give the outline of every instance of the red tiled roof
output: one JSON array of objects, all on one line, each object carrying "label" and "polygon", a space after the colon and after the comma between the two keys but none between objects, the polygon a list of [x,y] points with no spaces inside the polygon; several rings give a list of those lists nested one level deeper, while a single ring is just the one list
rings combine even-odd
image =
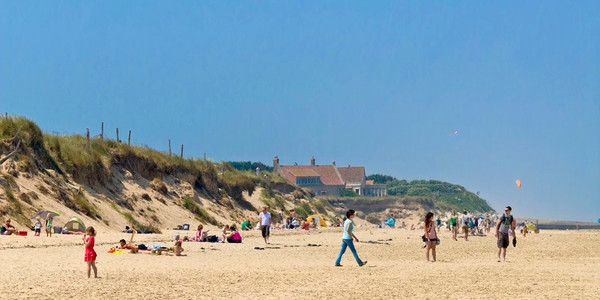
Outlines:
[{"label": "red tiled roof", "polygon": [[317,174],[320,178],[321,182],[325,185],[344,185],[337,171],[335,166],[331,165],[317,165],[313,166],[309,165],[281,165],[280,167],[286,178],[289,182],[296,183],[296,177],[309,176],[314,176],[312,175],[294,175],[297,174],[308,174],[313,172]]},{"label": "red tiled roof", "polygon": [[365,172],[364,167],[339,167],[338,170],[342,178],[343,182],[347,184],[358,183],[362,184],[365,180]]},{"label": "red tiled roof", "polygon": [[294,176],[299,177],[316,177],[320,176],[318,173],[311,169],[293,169],[288,172],[292,173]]},{"label": "red tiled roof", "polygon": [[366,185],[374,185],[374,180],[366,180]]}]

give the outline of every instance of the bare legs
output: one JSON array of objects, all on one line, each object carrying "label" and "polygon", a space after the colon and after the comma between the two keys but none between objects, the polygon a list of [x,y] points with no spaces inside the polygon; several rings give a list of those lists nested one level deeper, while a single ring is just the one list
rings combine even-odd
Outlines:
[{"label": "bare legs", "polygon": [[504,248],[499,248],[498,253],[498,262],[500,262],[501,261],[501,257],[502,257],[502,261],[506,261],[506,250],[508,249]]},{"label": "bare legs", "polygon": [[90,278],[92,268],[94,272],[94,277],[97,278],[98,278],[97,273],[97,269],[95,264],[95,260],[91,260],[93,261],[87,261],[87,277]]},{"label": "bare legs", "polygon": [[427,261],[430,261],[429,256],[430,258],[429,252],[431,251],[433,258],[432,262],[435,262],[436,260],[436,243],[435,241],[433,242],[428,241],[427,243],[426,256]]},{"label": "bare legs", "polygon": [[457,240],[457,227],[455,226],[452,227],[453,238],[456,242]]}]

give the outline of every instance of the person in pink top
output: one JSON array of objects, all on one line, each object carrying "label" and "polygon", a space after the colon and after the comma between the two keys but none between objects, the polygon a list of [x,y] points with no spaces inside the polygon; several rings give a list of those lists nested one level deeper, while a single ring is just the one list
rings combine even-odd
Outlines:
[{"label": "person in pink top", "polygon": [[227,239],[226,239],[228,243],[240,243],[242,242],[242,238],[235,225],[235,224],[230,226],[231,233],[227,236]]},{"label": "person in pink top", "polygon": [[97,274],[97,270],[95,262],[97,255],[94,250],[95,238],[96,233],[94,228],[90,226],[86,229],[86,233],[83,237],[85,248],[85,256],[84,260],[87,264],[87,277],[90,278],[91,273],[91,269],[93,269],[95,278],[98,278]]},{"label": "person in pink top", "polygon": [[434,214],[432,212],[428,212],[425,217],[425,222],[424,226],[426,242],[427,249],[426,250],[426,257],[429,262],[429,254],[431,250],[433,258],[432,262],[436,262],[436,247],[438,240],[435,223],[433,219]]}]

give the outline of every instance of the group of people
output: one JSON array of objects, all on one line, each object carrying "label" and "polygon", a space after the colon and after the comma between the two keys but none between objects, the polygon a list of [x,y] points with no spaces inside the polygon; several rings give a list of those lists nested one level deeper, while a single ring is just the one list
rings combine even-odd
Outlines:
[{"label": "group of people", "polygon": [[[497,220],[494,233],[497,238],[498,256],[498,262],[506,259],[506,250],[510,243],[509,234],[513,236],[513,245],[516,246],[516,220],[511,214],[512,208],[507,205],[502,216]],[[345,252],[349,248],[359,266],[363,266],[368,262],[361,260],[354,245],[354,241],[360,242],[353,232],[355,225],[353,220],[357,213],[351,209],[346,212],[343,225],[342,245],[335,263],[335,267],[341,267],[341,260]],[[425,216],[423,225],[424,231],[423,239],[425,243],[427,261],[435,262],[437,260],[436,253],[436,247],[440,242],[438,234],[441,225],[438,218],[434,221],[434,212],[428,212]],[[97,278],[97,268],[95,263],[97,255],[94,249],[96,232],[94,228],[90,226],[82,238],[85,249],[84,261],[87,265],[87,275],[90,279],[92,269]],[[199,224],[195,236],[191,238],[186,237],[182,240],[179,234],[175,235],[171,256],[184,256],[182,242],[187,241],[208,242],[214,240],[214,236],[208,236],[208,231],[203,231],[203,225]],[[456,240],[457,227],[459,222],[465,234],[465,240],[468,240],[470,222],[475,221],[465,211],[459,221],[454,211],[449,220],[449,224],[453,233],[453,239]],[[258,225],[265,243],[269,243],[272,218],[266,207],[263,207],[258,219]],[[227,225],[222,228],[221,239],[216,241],[232,243],[241,243],[241,236],[235,225]],[[130,242],[120,239],[118,249],[127,249],[135,252],[148,249],[150,247],[144,244],[134,245],[133,240],[136,231],[132,231]],[[13,234],[17,230],[10,224],[10,220],[6,220],[6,223],[2,225],[2,234]],[[242,231],[251,228],[251,224],[247,221],[242,224]],[[51,227],[52,219],[50,214],[45,221],[47,228]],[[41,229],[41,221],[38,217],[36,224],[36,229]],[[51,234],[47,229],[47,235]]]},{"label": "group of people", "polygon": [[[40,236],[42,227],[44,226],[47,238],[52,236],[52,229],[53,217],[49,212],[43,222],[39,216],[36,217],[36,221],[33,228],[36,236]],[[15,226],[11,224],[11,219],[6,219],[4,224],[0,225],[0,235],[17,235],[19,231],[17,230]]]},{"label": "group of people", "polygon": [[491,226],[494,221],[492,216],[469,216],[467,211],[463,211],[463,213],[459,218],[454,210],[450,215],[449,221],[447,225],[449,231],[452,231],[454,240],[457,240],[458,230],[459,225],[462,230],[462,234],[464,234],[464,239],[468,241],[469,234],[473,236],[478,235],[482,235],[491,231]]},{"label": "group of people", "polygon": [[[507,206],[504,211],[503,215],[497,219],[494,232],[495,237],[497,237],[498,255],[498,262],[506,260],[506,250],[510,243],[509,234],[512,234],[513,240],[513,245],[516,246],[516,219],[511,215],[512,211],[511,207]],[[457,229],[459,222],[463,231],[465,241],[468,241],[469,232],[473,235],[480,234],[484,231],[490,232],[491,218],[470,217],[467,211],[464,211],[460,219],[457,217],[455,212],[453,211],[449,220],[449,225],[452,232],[453,240],[457,240]],[[440,242],[437,233],[440,227],[440,222],[433,222],[434,213],[428,212],[425,217],[424,226],[424,233],[423,238],[426,243],[426,258],[429,262],[431,252],[434,263],[436,260],[436,247]],[[485,222],[477,222],[482,219]]]}]

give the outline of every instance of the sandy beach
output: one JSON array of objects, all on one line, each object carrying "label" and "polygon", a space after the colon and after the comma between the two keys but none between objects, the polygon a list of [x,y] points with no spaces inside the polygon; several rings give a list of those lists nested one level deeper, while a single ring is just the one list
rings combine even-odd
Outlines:
[{"label": "sandy beach", "polygon": [[[494,236],[471,237],[469,241],[452,241],[449,232],[441,231],[442,242],[438,249],[438,263],[426,263],[419,232],[401,229],[373,229],[362,227],[354,231],[361,242],[357,244],[358,254],[369,264],[358,268],[349,250],[342,260],[343,267],[339,268],[333,266],[340,247],[340,228],[324,228],[316,232],[274,231],[271,245],[265,246],[257,231],[244,233],[244,244],[184,243],[186,257],[171,257],[146,254],[108,254],[108,249],[127,234],[99,232],[96,244],[99,279],[86,279],[81,236],[28,237],[0,236],[1,285],[0,299],[75,298],[113,299],[118,298],[200,299],[231,298],[270,299],[320,297],[327,299],[370,299],[495,298],[506,297],[559,299],[589,299],[597,297],[600,292],[600,231],[547,231],[520,239],[516,248],[509,247],[507,263],[497,263],[495,257],[496,249]],[[158,235],[137,235],[135,242],[170,244],[174,231]]]}]

